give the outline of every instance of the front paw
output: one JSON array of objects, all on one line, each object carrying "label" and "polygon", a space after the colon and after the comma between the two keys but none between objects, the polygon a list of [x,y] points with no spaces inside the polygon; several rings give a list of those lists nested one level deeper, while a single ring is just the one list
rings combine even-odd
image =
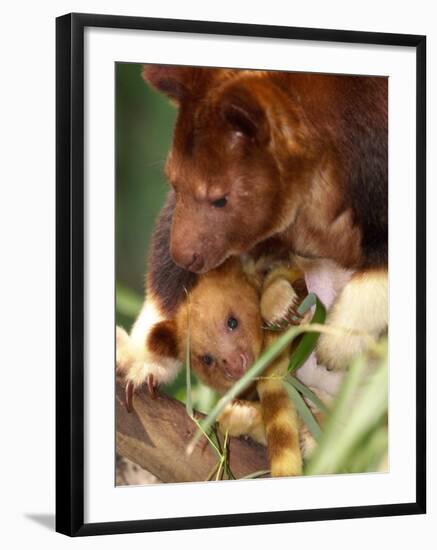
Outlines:
[{"label": "front paw", "polygon": [[152,398],[156,397],[158,387],[169,383],[174,379],[181,365],[179,361],[172,359],[160,357],[156,358],[147,353],[135,354],[132,348],[128,353],[124,347],[120,347],[117,351],[117,374],[123,378],[126,384],[125,393],[126,407],[129,412],[132,410],[133,396],[135,392],[143,388],[147,388]]},{"label": "front paw", "polygon": [[340,328],[340,334],[329,334],[325,333],[320,335],[316,349],[317,363],[326,367],[327,370],[344,370],[349,367],[354,357],[367,349],[368,339],[356,334],[352,334],[351,331],[346,330],[342,333]]},{"label": "front paw", "polygon": [[297,305],[298,299],[297,295],[290,282],[283,278],[278,278],[269,285],[262,294],[260,305],[261,315],[264,321],[271,326],[285,321],[289,321],[291,316],[296,314],[295,309]]},{"label": "front paw", "polygon": [[128,390],[131,403],[133,393],[143,388],[147,388],[153,400],[156,396],[157,390],[159,386],[168,384],[174,380],[181,366],[180,361],[163,357],[156,359],[152,356],[147,355],[144,359],[132,362],[123,374],[126,381],[126,395],[128,398]]},{"label": "front paw", "polygon": [[[133,409],[133,398],[134,394],[137,389],[133,381],[127,379],[125,387],[125,405],[128,413],[131,413]],[[156,399],[157,395],[157,389],[158,385],[153,375],[152,374],[148,374],[145,381],[149,392],[152,399]]]},{"label": "front paw", "polygon": [[217,419],[220,431],[224,434],[228,433],[231,437],[238,437],[245,435],[252,437],[256,441],[263,444],[266,444],[265,434],[260,405],[261,404],[237,399],[227,405],[224,410]]},{"label": "front paw", "polygon": [[387,273],[384,269],[375,271],[355,273],[343,290],[332,307],[327,318],[327,325],[337,329],[338,333],[334,334],[321,334],[317,346],[316,351],[319,362],[330,370],[344,370],[350,365],[353,358],[358,354],[366,351],[372,341],[376,341],[380,336],[386,332],[388,324],[388,284]]}]

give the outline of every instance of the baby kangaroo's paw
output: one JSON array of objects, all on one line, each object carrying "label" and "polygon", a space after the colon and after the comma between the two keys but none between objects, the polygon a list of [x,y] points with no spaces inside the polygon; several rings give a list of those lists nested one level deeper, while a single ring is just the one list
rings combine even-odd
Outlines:
[{"label": "baby kangaroo's paw", "polygon": [[264,444],[266,443],[265,434],[260,404],[243,400],[235,400],[228,404],[217,419],[220,431],[224,434],[228,433],[230,436],[237,437],[246,435],[258,442]]},{"label": "baby kangaroo's paw", "polygon": [[260,304],[261,316],[267,325],[275,325],[284,322],[293,322],[293,317],[297,317],[296,309],[298,302],[298,296],[290,282],[283,278],[278,278],[271,283],[263,292]]}]

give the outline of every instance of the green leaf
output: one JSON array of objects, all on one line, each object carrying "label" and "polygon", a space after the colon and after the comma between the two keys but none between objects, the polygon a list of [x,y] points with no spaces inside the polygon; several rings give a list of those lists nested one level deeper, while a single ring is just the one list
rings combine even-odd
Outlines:
[{"label": "green leaf", "polygon": [[294,377],[291,376],[286,378],[286,382],[294,386],[296,390],[298,390],[303,396],[309,400],[322,412],[328,414],[330,411],[328,407],[317,397],[317,395],[304,384]]},{"label": "green leaf", "polygon": [[319,440],[321,435],[321,429],[308,406],[307,405],[300,394],[296,389],[289,381],[287,378],[285,385],[287,391],[290,399],[292,400],[299,415],[303,421],[307,426],[316,440]]},{"label": "green leaf", "polygon": [[192,392],[191,381],[191,349],[190,345],[191,329],[191,325],[190,310],[188,307],[188,325],[186,343],[186,358],[185,362],[186,372],[186,411],[189,416],[193,418]]},{"label": "green leaf", "polygon": [[[306,333],[302,338],[291,357],[288,369],[290,373],[293,372],[303,365],[315,348],[320,333],[312,332],[314,333]],[[326,317],[326,310],[323,304],[314,293],[310,293],[298,308],[298,313],[301,315],[305,314],[311,307],[315,306],[315,311],[310,323],[311,324],[317,323],[320,324],[324,324]]]}]

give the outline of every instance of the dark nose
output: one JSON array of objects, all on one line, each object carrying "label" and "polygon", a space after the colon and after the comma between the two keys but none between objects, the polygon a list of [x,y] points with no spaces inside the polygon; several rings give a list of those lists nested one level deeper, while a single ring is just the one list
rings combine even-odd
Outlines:
[{"label": "dark nose", "polygon": [[186,268],[192,271],[198,271],[202,269],[204,265],[204,261],[203,257],[199,254],[195,253],[193,253],[191,263]]},{"label": "dark nose", "polygon": [[229,356],[228,359],[222,359],[222,363],[225,374],[226,377],[233,380],[238,380],[245,373],[247,365],[247,360],[245,354],[237,354]]},{"label": "dark nose", "polygon": [[204,264],[204,260],[202,256],[198,253],[186,250],[178,251],[177,252],[172,250],[172,257],[176,264],[190,271],[197,272],[203,268]]}]

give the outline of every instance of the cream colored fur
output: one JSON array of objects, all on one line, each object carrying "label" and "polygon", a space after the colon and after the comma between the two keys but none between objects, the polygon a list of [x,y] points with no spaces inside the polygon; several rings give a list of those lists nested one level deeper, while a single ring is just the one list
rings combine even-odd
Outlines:
[{"label": "cream colored fur", "polygon": [[332,396],[336,395],[342,383],[344,375],[344,371],[329,371],[322,365],[318,365],[316,356],[313,352],[306,362],[296,372],[296,377],[303,383],[309,387],[315,388],[324,392]]},{"label": "cream colored fur", "polygon": [[289,281],[283,279],[279,279],[275,281],[263,292],[260,305],[263,319],[269,323],[273,324],[285,319],[291,308],[295,306],[297,301],[297,295]]},{"label": "cream colored fur", "polygon": [[237,437],[244,435],[249,436],[256,441],[265,445],[266,441],[264,426],[262,418],[261,406],[259,402],[254,402],[242,400],[235,400],[227,405],[217,419],[220,430],[224,435],[227,432],[230,436]]},{"label": "cream colored fur", "polygon": [[147,379],[149,375],[153,375],[155,384],[166,384],[172,381],[176,376],[182,365],[182,363],[178,360],[156,356],[147,349],[146,344],[147,337],[153,325],[165,319],[158,309],[152,298],[148,298],[145,302],[141,311],[131,331],[130,336],[122,329],[117,326],[117,351],[116,355],[117,367],[118,372],[122,373],[127,381],[132,382],[135,388],[142,386]]},{"label": "cream colored fur", "polygon": [[343,331],[337,335],[323,334],[319,338],[317,348],[317,355],[320,363],[331,369],[342,370],[349,366],[352,358],[358,353],[364,351],[368,345],[368,340],[356,333],[362,333],[376,339],[387,330],[388,322],[388,276],[385,270],[356,273],[345,286],[330,310],[327,319],[327,324],[333,327],[337,327]]},{"label": "cream colored fur", "polygon": [[[261,444],[266,445],[266,437],[264,424],[262,418],[261,403],[243,400],[235,400],[227,405],[224,410],[217,419],[220,431],[233,437],[248,436]],[[316,446],[316,441],[304,422],[299,422],[299,442],[302,455],[305,459],[309,458]],[[316,388],[312,387],[310,388],[328,407],[332,402],[332,397],[328,394]],[[305,400],[315,415],[320,412],[316,406],[309,400]]]}]

